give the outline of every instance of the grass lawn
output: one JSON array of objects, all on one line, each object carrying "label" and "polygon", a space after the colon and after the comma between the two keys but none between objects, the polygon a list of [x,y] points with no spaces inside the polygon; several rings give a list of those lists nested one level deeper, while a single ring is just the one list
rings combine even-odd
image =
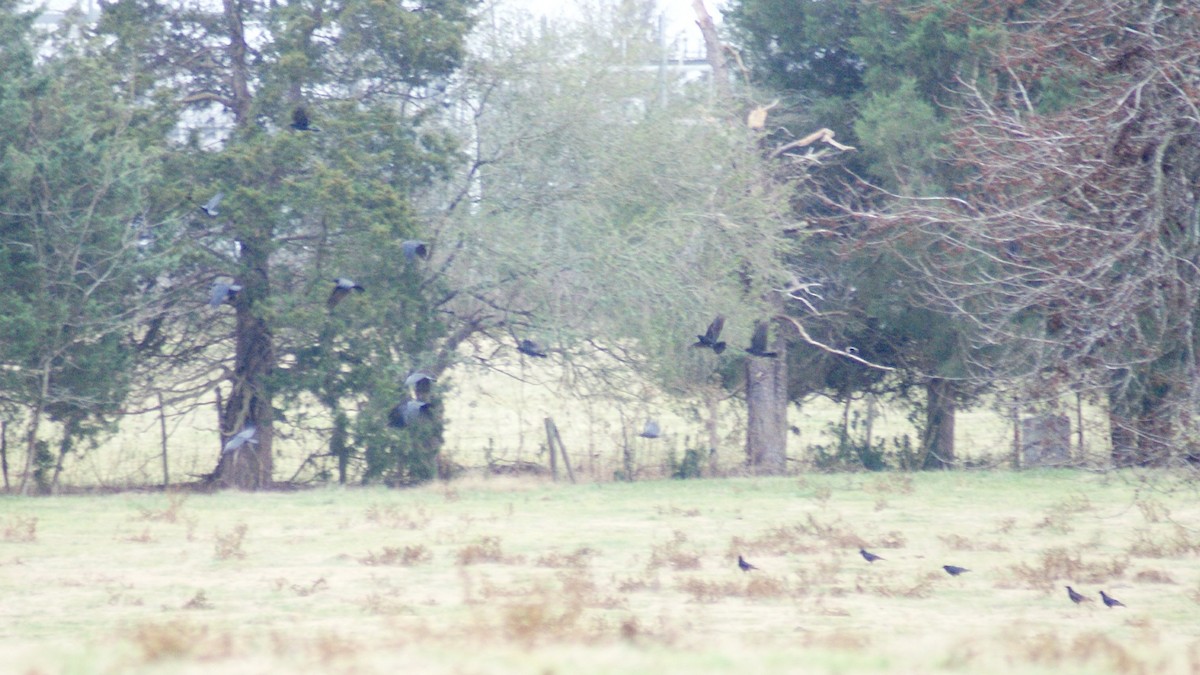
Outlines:
[{"label": "grass lawn", "polygon": [[[521,480],[471,479],[410,490],[328,488],[289,493],[192,495],[151,493],[40,498],[0,497],[0,664],[13,673],[277,673],[281,672],[626,673],[806,672],[1121,673],[1197,672],[1200,665],[1200,504],[1194,488],[1176,485],[1167,475],[1058,471],[843,475],[567,485]],[[1098,601],[1101,588],[1129,605],[1110,610]],[[1066,596],[1067,583],[1094,600],[1076,607]],[[870,565],[857,554],[862,545],[886,558]],[[743,574],[735,563],[739,553],[762,570]],[[945,563],[973,570],[956,578],[941,571]]]}]

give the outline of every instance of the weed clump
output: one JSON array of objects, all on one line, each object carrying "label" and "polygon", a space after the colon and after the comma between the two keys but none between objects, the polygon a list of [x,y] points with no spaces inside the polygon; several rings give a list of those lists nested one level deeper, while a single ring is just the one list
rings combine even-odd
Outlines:
[{"label": "weed clump", "polygon": [[500,537],[486,536],[460,549],[457,554],[457,564],[461,566],[490,562],[495,563],[502,563],[506,561],[501,549]]},{"label": "weed clump", "polygon": [[698,569],[701,564],[701,554],[687,545],[687,537],[685,533],[677,530],[672,534],[672,539],[667,542],[653,546],[651,550],[651,555],[648,565],[648,569],[655,569],[666,566],[677,570]]},{"label": "weed clump", "polygon": [[358,559],[361,564],[371,566],[403,566],[410,567],[418,564],[429,563],[432,559],[432,553],[423,545],[418,545],[399,547],[384,547],[379,553],[370,552],[365,556]]},{"label": "weed clump", "polygon": [[38,517],[13,516],[6,521],[4,525],[3,534],[4,541],[24,543],[37,541],[37,531]]},{"label": "weed clump", "polygon": [[248,528],[245,523],[235,526],[231,532],[223,534],[219,532],[215,534],[215,556],[217,560],[243,559],[247,556],[242,548]]}]

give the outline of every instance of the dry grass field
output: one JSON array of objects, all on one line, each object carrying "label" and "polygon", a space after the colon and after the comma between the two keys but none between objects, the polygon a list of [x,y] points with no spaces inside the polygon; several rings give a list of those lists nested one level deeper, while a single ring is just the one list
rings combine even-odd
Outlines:
[{"label": "dry grass field", "polygon": [[[1200,673],[1200,506],[1195,489],[1158,474],[1033,471],[870,474],[568,485],[517,479],[472,479],[409,490],[323,488],[289,493],[133,493],[0,499],[0,662],[12,673],[393,673],[877,673]],[[1098,601],[1101,588],[1129,605],[1110,610]],[[1065,595],[1069,583],[1093,600],[1076,607]],[[862,545],[886,558],[870,565],[856,553]],[[736,565],[738,553],[762,570],[743,574]],[[939,568],[948,563],[973,570],[953,578]]]}]

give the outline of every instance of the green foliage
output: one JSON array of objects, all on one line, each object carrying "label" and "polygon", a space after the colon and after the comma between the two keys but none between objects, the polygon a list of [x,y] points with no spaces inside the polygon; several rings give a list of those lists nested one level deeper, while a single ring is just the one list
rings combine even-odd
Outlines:
[{"label": "green foliage", "polygon": [[872,174],[881,178],[888,189],[901,193],[921,196],[946,193],[944,187],[937,182],[942,171],[940,164],[945,161],[947,146],[943,139],[948,127],[928,101],[918,94],[916,80],[906,77],[893,89],[872,94],[861,106],[861,115],[854,125],[855,132],[860,142],[863,155]]}]

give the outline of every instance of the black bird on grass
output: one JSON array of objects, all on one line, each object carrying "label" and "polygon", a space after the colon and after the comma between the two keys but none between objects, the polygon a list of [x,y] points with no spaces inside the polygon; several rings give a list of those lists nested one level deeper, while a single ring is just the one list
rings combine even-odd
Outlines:
[{"label": "black bird on grass", "polygon": [[424,260],[429,258],[429,247],[425,242],[417,240],[409,240],[402,242],[402,250],[405,257],[410,262],[418,258]]},{"label": "black bird on grass", "polygon": [[360,293],[365,291],[365,288],[348,278],[339,277],[334,279],[335,285],[327,301],[327,310],[332,311],[352,290]]},{"label": "black bird on grass", "polygon": [[1110,608],[1121,607],[1125,607],[1125,605],[1120,601],[1108,595],[1103,591],[1099,591],[1100,595],[1105,605]]},{"label": "black bird on grass", "polygon": [[217,207],[223,198],[224,194],[223,192],[218,192],[205,203],[199,206],[200,210],[210,217],[214,217],[218,215]]},{"label": "black bird on grass", "polygon": [[236,450],[248,443],[257,444],[257,440],[255,437],[257,429],[255,425],[251,424],[246,424],[243,429],[233,436],[228,439],[223,448],[223,453]]},{"label": "black bird on grass", "polygon": [[1078,604],[1091,601],[1090,599],[1075,591],[1070,585],[1066,586],[1065,587],[1068,593],[1068,597],[1073,603]]},{"label": "black bird on grass", "polygon": [[746,561],[740,554],[738,557],[738,566],[743,572],[747,572],[760,569]]},{"label": "black bird on grass", "polygon": [[431,414],[429,408],[429,403],[414,399],[410,399],[393,407],[388,415],[389,425],[395,428],[404,428],[411,425],[422,417],[429,417]]},{"label": "black bird on grass", "polygon": [[659,438],[661,432],[659,424],[654,419],[647,419],[643,430],[638,436],[651,439]]},{"label": "black bird on grass", "polygon": [[971,571],[968,569],[953,565],[944,565],[943,568],[949,575],[954,576],[960,576],[958,575]]},{"label": "black bird on grass", "polygon": [[754,332],[752,336],[750,347],[744,351],[752,355],[767,358],[774,358],[778,356],[777,352],[767,351],[768,331],[768,322],[764,321],[757,321]]},{"label": "black bird on grass", "polygon": [[290,125],[291,128],[298,131],[319,131],[319,129],[312,127],[306,110],[303,106],[297,106],[292,113],[292,121]]},{"label": "black bird on grass", "polygon": [[221,281],[217,281],[212,284],[208,306],[215,308],[226,302],[232,302],[236,299],[237,293],[242,290],[242,286],[235,283],[228,283]]},{"label": "black bird on grass", "polygon": [[878,560],[886,560],[882,557],[867,551],[860,547],[860,554],[867,562],[872,563]]},{"label": "black bird on grass", "polygon": [[528,339],[521,339],[518,343],[517,347],[518,351],[529,356],[539,358],[547,358],[547,354],[540,345],[533,341]]},{"label": "black bird on grass", "polygon": [[709,325],[705,333],[697,336],[698,341],[692,345],[693,347],[710,348],[717,354],[721,354],[726,349],[726,343],[718,340],[723,327],[725,319],[722,315],[717,315]]}]

